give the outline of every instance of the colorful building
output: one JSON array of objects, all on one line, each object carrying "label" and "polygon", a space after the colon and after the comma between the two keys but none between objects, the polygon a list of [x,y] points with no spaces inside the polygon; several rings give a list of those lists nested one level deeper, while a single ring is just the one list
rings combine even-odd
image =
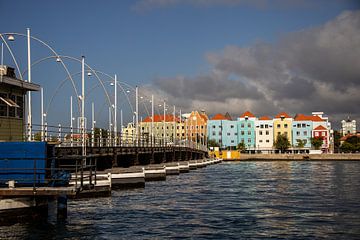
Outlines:
[{"label": "colorful building", "polygon": [[255,150],[256,148],[255,135],[255,124],[256,118],[251,112],[247,111],[246,111],[239,117],[237,122],[238,140],[239,143],[242,142],[244,143],[247,150]]},{"label": "colorful building", "polygon": [[286,112],[282,112],[278,114],[277,114],[274,119],[273,121],[274,137],[274,143],[275,143],[278,136],[283,134],[287,136],[290,143],[292,143],[292,131],[291,129],[293,120]]},{"label": "colorful building", "polygon": [[266,116],[264,116],[259,118],[259,119],[255,121],[255,132],[256,150],[264,152],[271,151],[273,148],[274,139],[273,134],[273,120]]},{"label": "colorful building", "polygon": [[207,127],[208,117],[203,110],[200,114],[198,111],[192,111],[191,113],[186,115],[187,117],[184,124],[186,129],[187,139],[193,141],[193,142],[204,143],[207,141]]},{"label": "colorful building", "polygon": [[292,127],[292,143],[293,147],[298,147],[301,141],[302,142],[304,143],[304,148],[310,149],[311,147],[311,141],[313,126],[313,121],[318,119],[316,118],[318,117],[308,116],[307,116],[303,114],[297,114],[294,119]]},{"label": "colorful building", "polygon": [[237,136],[237,126],[236,121],[231,121],[231,117],[220,114],[216,114],[214,117],[209,120],[208,119],[207,127],[208,139],[214,140],[219,144],[221,148],[232,147],[236,147],[237,143],[238,143]]},{"label": "colorful building", "polygon": [[321,149],[323,152],[327,152],[329,148],[329,132],[327,128],[321,125],[320,125],[313,129],[313,137],[321,137],[323,139],[323,143],[321,147]]}]

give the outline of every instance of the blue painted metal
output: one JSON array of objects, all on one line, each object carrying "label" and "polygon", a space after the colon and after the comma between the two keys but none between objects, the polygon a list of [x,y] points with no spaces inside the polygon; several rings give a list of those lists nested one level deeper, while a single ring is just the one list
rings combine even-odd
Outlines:
[{"label": "blue painted metal", "polygon": [[36,185],[45,183],[47,160],[47,142],[0,142],[0,185],[4,185],[7,181],[11,180],[15,180],[17,185]]}]

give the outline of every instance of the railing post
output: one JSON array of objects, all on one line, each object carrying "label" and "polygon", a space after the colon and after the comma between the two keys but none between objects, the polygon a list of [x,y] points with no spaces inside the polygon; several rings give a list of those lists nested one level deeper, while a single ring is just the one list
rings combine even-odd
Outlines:
[{"label": "railing post", "polygon": [[91,147],[94,147],[94,143],[95,141],[94,136],[95,138],[94,129],[92,126],[91,131]]},{"label": "railing post", "polygon": [[102,130],[100,127],[99,140],[99,146],[102,147],[102,140],[103,142],[102,135]]},{"label": "railing post", "polygon": [[47,143],[48,139],[48,130],[47,121],[45,124],[44,133],[45,140]]},{"label": "railing post", "polygon": [[62,128],[61,130],[61,124],[58,124],[58,141],[61,142],[61,132]]}]

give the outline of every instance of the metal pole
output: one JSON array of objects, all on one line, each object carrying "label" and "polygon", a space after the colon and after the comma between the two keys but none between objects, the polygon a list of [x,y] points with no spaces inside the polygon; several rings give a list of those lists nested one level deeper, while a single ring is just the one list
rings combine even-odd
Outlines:
[{"label": "metal pole", "polygon": [[135,109],[136,113],[136,117],[135,115],[136,119],[134,120],[136,120],[135,129],[136,143],[136,147],[138,144],[138,120],[139,120],[138,117],[139,113],[138,115],[139,108],[138,110],[138,86],[136,86],[136,110]]},{"label": "metal pole", "polygon": [[122,134],[123,126],[123,112],[121,108],[120,113],[120,119],[121,123],[120,136],[120,142],[122,140],[122,136],[123,132]]},{"label": "metal pole", "polygon": [[[1,44],[1,64],[3,67],[3,60],[4,56],[3,51],[4,46],[3,45],[3,41]],[[2,82],[3,75],[1,75],[0,78],[0,82]]]},{"label": "metal pole", "polygon": [[70,122],[70,142],[72,148],[73,145],[73,108],[72,110],[73,104],[73,100],[71,95],[70,97],[70,119],[71,117]]},{"label": "metal pole", "polygon": [[113,137],[115,137],[114,141],[115,139],[115,146],[117,146],[117,76],[115,73],[115,80],[114,78],[115,85],[114,104],[114,132],[115,136]]},{"label": "metal pole", "polygon": [[[27,28],[27,48],[28,66],[28,82],[31,83],[31,58],[30,33],[30,28]],[[31,91],[28,91],[28,123],[28,141],[31,141],[31,135],[32,135],[31,131],[32,125],[32,121],[31,96]]]},{"label": "metal pole", "polygon": [[43,90],[42,86],[40,90],[41,96],[41,141],[44,141],[44,103],[43,94]]},{"label": "metal pole", "polygon": [[176,137],[176,119],[175,121],[176,115],[176,108],[174,104],[173,109],[173,145],[175,145]]},{"label": "metal pole", "polygon": [[91,146],[94,147],[94,143],[95,139],[94,139],[95,123],[94,108],[94,102],[92,102],[92,121],[91,136],[92,134],[91,140],[92,138],[91,142]]},{"label": "metal pole", "polygon": [[163,144],[165,147],[166,137],[166,103],[164,99],[163,114]]},{"label": "metal pole", "polygon": [[179,132],[178,130],[179,134],[179,139],[180,143],[179,141],[179,146],[181,146],[182,142],[181,144],[182,136],[182,126],[183,128],[182,123],[182,112],[180,108],[179,115]]},{"label": "metal pole", "polygon": [[85,65],[85,58],[86,57],[82,56],[82,94],[81,101],[82,105],[81,112],[81,124],[82,142],[82,153],[84,157],[86,154],[85,134],[85,69],[84,71]]},{"label": "metal pole", "polygon": [[153,147],[154,144],[154,131],[153,133],[154,129],[153,130],[154,126],[154,95],[151,96],[151,101],[152,105],[151,107],[152,115],[151,120],[152,118],[151,123],[151,143]]},{"label": "metal pole", "polygon": [[112,129],[111,124],[112,126],[111,121],[111,107],[109,107],[109,124],[108,139],[108,146],[110,146],[111,138],[111,131]]}]

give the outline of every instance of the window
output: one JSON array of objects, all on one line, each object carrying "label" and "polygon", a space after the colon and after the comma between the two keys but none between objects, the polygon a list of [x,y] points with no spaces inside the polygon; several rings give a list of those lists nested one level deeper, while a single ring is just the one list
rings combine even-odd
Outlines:
[{"label": "window", "polygon": [[248,123],[247,127],[248,125],[248,128],[251,128],[251,123]]},{"label": "window", "polygon": [[296,134],[298,136],[300,136],[300,131],[297,131]]},{"label": "window", "polygon": [[307,136],[307,131],[304,131],[303,134],[305,136]]},{"label": "window", "polygon": [[284,132],[284,135],[287,136],[289,134],[286,132]]},{"label": "window", "polygon": [[244,124],[242,122],[241,127],[242,128],[244,128]]},{"label": "window", "polygon": [[248,138],[248,143],[251,143],[251,138]]},{"label": "window", "polygon": [[236,136],[239,134],[236,132],[233,134]]},{"label": "window", "polygon": [[269,131],[266,131],[266,135],[269,135]]},{"label": "window", "polygon": [[280,128],[280,124],[277,124],[277,128]]},{"label": "window", "polygon": [[262,141],[264,140],[259,140],[260,143],[264,142]]},{"label": "window", "polygon": [[[7,116],[7,105],[4,101],[0,100],[0,116]],[[0,97],[5,99],[7,98],[7,94],[5,93],[0,93]]]},{"label": "window", "polygon": [[319,133],[317,132],[315,132],[315,136],[319,136]]},{"label": "window", "polygon": [[234,125],[229,126],[232,128],[234,128]]},{"label": "window", "polygon": [[288,128],[288,124],[284,124],[284,128]]},{"label": "window", "polygon": [[244,135],[244,131],[241,131],[241,135]]},{"label": "window", "polygon": [[222,135],[222,133],[223,132],[219,131],[219,135]]},{"label": "window", "polygon": [[259,135],[263,135],[261,130],[260,132],[259,130]]},{"label": "window", "polygon": [[265,128],[269,128],[269,125],[267,124],[265,124]]},{"label": "window", "polygon": [[231,140],[231,143],[234,143],[234,140]]},{"label": "window", "polygon": [[248,131],[248,135],[251,135],[251,131]]},{"label": "window", "polygon": [[217,127],[214,125],[211,127],[215,129]]},{"label": "window", "polygon": [[306,126],[305,122],[304,124],[303,122],[302,127],[305,128]]},{"label": "window", "polygon": [[264,125],[262,124],[261,123],[260,128],[264,128]]},{"label": "window", "polygon": [[227,133],[227,136],[230,136],[230,133]]},{"label": "window", "polygon": [[269,140],[267,138],[266,142],[269,143]]},{"label": "window", "polygon": [[241,142],[244,143],[244,139],[241,139]]},{"label": "window", "polygon": [[297,128],[301,128],[301,124],[299,122],[296,126]]},{"label": "window", "polygon": [[326,135],[324,131],[323,133],[322,131],[321,136],[325,136]]},{"label": "window", "polygon": [[216,132],[212,132],[212,135],[215,136],[216,134]]}]

